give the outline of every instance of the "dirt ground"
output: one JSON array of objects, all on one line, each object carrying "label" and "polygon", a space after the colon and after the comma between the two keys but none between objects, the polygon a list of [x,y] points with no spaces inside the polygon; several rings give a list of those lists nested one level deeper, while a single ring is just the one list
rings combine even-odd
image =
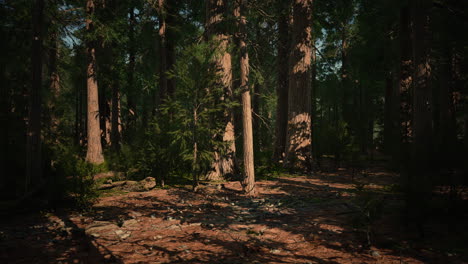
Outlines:
[{"label": "dirt ground", "polygon": [[121,194],[100,198],[89,214],[63,210],[48,211],[34,214],[3,215],[0,221],[0,263],[324,263],[328,264],[343,263],[468,263],[463,249],[468,243],[466,237],[467,223],[462,221],[452,224],[435,219],[425,222],[425,236],[422,240],[412,225],[405,225],[401,212],[403,196],[389,189],[396,180],[397,175],[376,168],[352,179],[349,171],[343,170],[333,173],[323,173],[310,176],[283,176],[257,183],[259,197],[251,198],[242,196],[239,182],[229,182],[222,185],[204,185],[197,193],[193,193],[189,186]]}]

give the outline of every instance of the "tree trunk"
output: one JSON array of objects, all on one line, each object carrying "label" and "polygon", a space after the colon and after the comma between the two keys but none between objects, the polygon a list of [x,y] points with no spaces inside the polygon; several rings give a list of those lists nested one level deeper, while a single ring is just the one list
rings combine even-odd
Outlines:
[{"label": "tree trunk", "polygon": [[237,38],[240,54],[239,58],[240,72],[240,88],[242,99],[242,118],[243,128],[244,174],[244,178],[242,183],[244,192],[247,195],[252,196],[256,196],[255,184],[254,161],[253,136],[252,121],[252,114],[251,99],[248,80],[249,74],[249,58],[245,39],[246,37],[245,29],[246,25],[246,18],[243,14],[245,6],[244,5],[244,0],[236,0],[236,6],[234,10],[234,15],[236,19],[238,30]]},{"label": "tree trunk", "polygon": [[416,217],[417,224],[421,226],[427,215],[427,203],[430,199],[432,184],[431,176],[433,172],[433,164],[432,159],[433,149],[432,107],[432,90],[430,84],[431,71],[429,63],[429,12],[431,5],[431,0],[412,0],[412,23],[414,32],[413,49],[415,67],[413,75],[414,84],[413,89],[413,100],[412,131],[413,140],[411,161],[412,161],[409,173],[408,192],[408,199],[410,212]]},{"label": "tree trunk", "polygon": [[121,133],[120,124],[120,97],[119,86],[118,82],[114,82],[112,86],[112,93],[111,114],[111,146],[114,150],[115,151],[120,151],[120,131]]},{"label": "tree trunk", "polygon": [[400,9],[400,73],[399,85],[400,119],[400,124],[398,127],[400,131],[401,143],[399,149],[401,150],[395,152],[399,160],[404,162],[408,161],[409,155],[409,145],[412,140],[411,115],[412,115],[412,94],[411,89],[413,81],[412,76],[413,68],[412,47],[410,19],[410,10],[408,6],[405,6]]},{"label": "tree trunk", "polygon": [[414,86],[413,107],[413,119],[414,145],[413,154],[416,161],[429,162],[433,148],[431,148],[432,144],[432,103],[430,81],[429,48],[428,42],[429,32],[428,14],[430,7],[430,0],[413,0],[413,14],[414,40],[413,51],[415,63],[414,76],[413,78],[415,82]]},{"label": "tree trunk", "polygon": [[[135,18],[134,7],[132,6],[129,13],[129,48],[128,52],[129,56],[128,71],[128,77],[127,100],[127,107],[128,111],[127,118],[127,125],[126,130],[134,131],[136,123],[137,115],[136,94],[135,88],[136,88],[134,79],[135,73],[135,62],[136,58],[135,43],[135,28],[136,22]],[[130,134],[133,135],[133,133]]]},{"label": "tree trunk", "polygon": [[451,56],[449,47],[445,46],[444,48],[445,58],[443,58],[439,64],[439,83],[438,96],[434,99],[437,99],[439,108],[438,123],[437,130],[438,140],[437,153],[440,155],[436,158],[441,161],[443,165],[447,165],[455,159],[453,154],[456,147],[456,125],[455,112],[453,98],[453,84],[451,70]]},{"label": "tree trunk", "polygon": [[26,173],[25,188],[25,192],[29,191],[29,188],[40,181],[42,176],[41,151],[41,114],[42,110],[41,103],[42,98],[41,94],[42,80],[42,41],[43,19],[44,6],[45,4],[43,0],[36,0],[33,8],[33,18],[32,55],[31,59],[32,69],[32,84],[29,99],[29,107],[27,133]]},{"label": "tree trunk", "polygon": [[385,83],[384,116],[384,149],[385,153],[390,154],[392,153],[391,150],[393,146],[394,142],[393,138],[394,134],[393,120],[394,116],[392,115],[392,111],[394,103],[394,97],[393,99],[394,94],[393,89],[394,89],[393,82],[393,77],[390,71],[386,77]]},{"label": "tree trunk", "polygon": [[57,112],[56,105],[60,92],[60,78],[57,67],[58,49],[58,34],[57,29],[53,29],[51,33],[51,46],[49,52],[49,74],[50,78],[49,82],[49,87],[52,95],[49,101],[50,121],[50,130],[52,137],[56,137],[58,132],[59,120],[57,116]]},{"label": "tree trunk", "polygon": [[[96,75],[96,68],[95,45],[94,41],[88,41],[87,46],[87,57],[88,61],[87,72],[87,135],[88,133],[87,148],[86,161],[93,164],[101,164],[105,161],[102,152],[100,122],[98,86]],[[91,18],[94,12],[94,0],[87,0],[86,8],[88,16],[86,20],[86,28],[88,32],[93,32],[93,22]]]},{"label": "tree trunk", "polygon": [[167,68],[167,41],[166,37],[167,33],[166,17],[167,15],[165,5],[165,0],[158,0],[158,12],[159,26],[160,48],[160,68],[159,83],[160,87],[159,94],[159,100],[155,101],[158,102],[163,103],[167,97],[168,86],[167,75],[166,76]]},{"label": "tree trunk", "polygon": [[[206,5],[207,10],[206,33],[214,38],[218,45],[216,48],[220,52],[216,57],[214,66],[221,73],[221,83],[223,86],[225,91],[223,100],[230,100],[232,97],[232,81],[231,56],[228,51],[229,39],[225,29],[222,24],[225,19],[225,14],[227,7],[226,0],[207,0]],[[226,109],[225,114],[225,127],[222,140],[228,144],[229,144],[226,154],[221,156],[219,152],[215,151],[214,156],[213,169],[207,176],[207,180],[219,180],[223,179],[223,176],[233,175],[236,171],[235,154],[235,140],[233,116],[232,109]]]},{"label": "tree trunk", "polygon": [[279,9],[280,14],[278,20],[278,31],[279,36],[278,43],[278,85],[276,90],[277,96],[276,121],[276,127],[275,132],[276,136],[274,154],[274,160],[278,162],[284,158],[285,152],[287,127],[288,113],[288,84],[289,80],[288,71],[289,49],[289,27],[288,23],[290,14],[289,13],[289,5],[283,5]]},{"label": "tree trunk", "polygon": [[311,169],[312,156],[311,149],[311,118],[310,114],[311,110],[311,76],[310,78],[312,48],[311,29],[312,22],[311,15],[312,0],[295,0],[293,6],[293,26],[292,47],[291,56],[289,61],[290,73],[289,81],[288,116],[288,122],[286,146],[286,161],[285,166],[291,168],[306,171]]}]

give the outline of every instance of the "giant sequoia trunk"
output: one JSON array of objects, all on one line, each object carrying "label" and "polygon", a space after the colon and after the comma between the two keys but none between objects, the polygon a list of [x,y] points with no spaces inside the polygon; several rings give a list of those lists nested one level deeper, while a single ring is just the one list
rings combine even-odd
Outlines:
[{"label": "giant sequoia trunk", "polygon": [[292,49],[289,64],[290,70],[288,100],[288,119],[286,147],[286,161],[285,166],[291,168],[302,170],[310,170],[312,161],[311,144],[311,78],[310,74],[311,66],[312,45],[311,32],[312,0],[295,0],[293,4],[293,10]]},{"label": "giant sequoia trunk", "polygon": [[[285,5],[283,4],[279,10],[280,14],[278,20],[278,31],[279,36],[278,43],[278,60],[277,64],[278,72],[278,85],[276,89],[277,96],[277,100],[275,137],[274,160],[279,161],[283,159],[285,151],[288,114],[288,71],[289,49],[289,27],[288,23],[289,19],[289,5]],[[279,2],[286,3],[281,1]]]},{"label": "giant sequoia trunk", "polygon": [[29,99],[29,108],[27,132],[26,174],[25,185],[25,191],[28,191],[30,186],[39,182],[42,176],[41,155],[41,115],[42,109],[41,105],[42,67],[41,54],[42,56],[42,40],[44,1],[42,0],[36,0],[33,11],[33,25],[32,48],[32,55],[31,59],[32,69],[32,84]]},{"label": "giant sequoia trunk", "polygon": [[[102,152],[100,122],[99,104],[98,87],[96,75],[96,68],[95,45],[95,41],[88,41],[87,46],[87,58],[88,60],[87,73],[87,147],[86,161],[87,161],[93,164],[100,164],[104,162],[104,158]],[[93,32],[93,22],[91,18],[94,12],[94,0],[87,0],[86,8],[88,16],[86,20],[86,28],[89,33]]]},{"label": "giant sequoia trunk", "polygon": [[[207,13],[206,29],[207,37],[212,39],[216,42],[217,46],[216,48],[218,52],[213,66],[218,70],[221,76],[221,83],[223,86],[225,91],[224,96],[221,100],[230,100],[232,97],[232,81],[231,56],[228,50],[229,41],[229,37],[223,24],[227,7],[226,0],[207,0],[206,5],[206,15]],[[207,180],[219,180],[223,178],[223,176],[234,174],[236,169],[235,156],[235,140],[233,116],[232,109],[226,109],[224,118],[225,122],[225,127],[222,139],[225,142],[229,145],[226,153],[222,155],[216,150],[214,154],[213,169],[207,176]]]},{"label": "giant sequoia trunk", "polygon": [[246,35],[245,31],[246,23],[246,18],[243,14],[244,6],[244,0],[236,0],[236,7],[234,11],[234,14],[236,18],[238,29],[237,39],[240,52],[239,60],[240,70],[240,87],[242,99],[242,118],[243,128],[244,174],[244,178],[242,183],[244,191],[247,195],[253,196],[256,194],[255,189],[254,158],[253,140],[252,117],[251,99],[248,81],[249,69],[249,60],[246,43]]}]

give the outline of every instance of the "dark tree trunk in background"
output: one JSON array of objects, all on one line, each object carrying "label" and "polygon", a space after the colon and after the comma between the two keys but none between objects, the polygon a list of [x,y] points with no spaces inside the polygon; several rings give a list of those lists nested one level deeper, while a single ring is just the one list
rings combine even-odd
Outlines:
[{"label": "dark tree trunk in background", "polygon": [[254,161],[253,136],[252,121],[252,114],[251,99],[248,79],[249,77],[249,59],[246,42],[246,34],[245,30],[246,26],[246,18],[244,14],[244,0],[236,0],[235,5],[234,15],[237,21],[238,33],[236,37],[238,41],[238,46],[240,53],[239,59],[240,71],[240,88],[242,100],[242,112],[243,134],[243,145],[244,175],[242,183],[244,193],[249,196],[256,196],[255,184]]},{"label": "dark tree trunk in background", "polygon": [[395,104],[394,91],[393,92],[394,86],[393,77],[391,72],[389,72],[385,80],[385,91],[384,114],[384,151],[388,154],[392,154],[393,143],[395,143],[394,138],[394,129],[395,129],[393,121],[395,117],[392,112],[393,112],[393,105]]},{"label": "dark tree trunk in background", "polygon": [[274,160],[277,162],[283,159],[285,151],[288,113],[288,89],[289,81],[288,76],[289,46],[289,27],[288,23],[290,15],[289,13],[290,7],[287,1],[279,1],[281,4],[279,9],[278,28],[278,58],[277,66],[278,72],[278,84],[276,88],[277,99],[275,137]]},{"label": "dark tree trunk in background", "polygon": [[[87,58],[88,62],[87,71],[87,148],[86,161],[93,164],[100,164],[104,162],[104,158],[102,152],[101,138],[100,121],[99,102],[98,87],[96,75],[95,41],[88,41],[87,46]],[[86,8],[88,16],[86,20],[86,27],[88,32],[92,33],[94,28],[91,16],[93,15],[95,6],[93,0],[87,0]]]},{"label": "dark tree trunk in background", "polygon": [[405,163],[409,160],[409,145],[412,140],[412,128],[411,124],[412,106],[412,82],[413,84],[412,74],[414,66],[412,55],[412,44],[410,20],[411,16],[409,6],[405,6],[400,9],[400,31],[399,35],[400,39],[400,67],[399,90],[400,114],[399,120],[400,120],[398,127],[400,131],[401,143],[399,150],[394,153],[399,156],[396,158]]},{"label": "dark tree trunk in background", "polygon": [[51,46],[49,50],[49,74],[50,78],[49,82],[49,86],[51,94],[51,97],[48,104],[50,113],[50,131],[53,137],[56,137],[58,133],[59,120],[57,114],[57,101],[60,94],[60,77],[58,71],[57,63],[58,55],[58,45],[59,41],[58,36],[58,30],[54,28],[50,34],[51,36],[50,44]]},{"label": "dark tree trunk in background", "polygon": [[41,93],[42,81],[42,49],[43,41],[42,37],[43,27],[44,6],[45,4],[43,0],[36,0],[34,5],[32,27],[33,27],[31,63],[32,69],[32,82],[29,97],[29,108],[27,132],[26,174],[25,186],[25,192],[29,191],[29,188],[42,180],[41,147],[41,117],[42,109],[41,105],[42,101]]},{"label": "dark tree trunk in background", "polygon": [[[228,50],[229,42],[229,37],[223,24],[225,17],[225,13],[227,8],[227,4],[226,0],[206,0],[206,13],[207,17],[206,22],[206,30],[207,36],[213,36],[214,40],[218,42],[218,47],[219,53],[215,60],[215,66],[220,72],[221,76],[221,81],[225,91],[225,99],[231,99],[233,95],[232,90],[232,79],[231,56]],[[233,116],[232,109],[226,109],[225,118],[225,128],[222,140],[225,142],[229,142],[229,146],[225,155],[220,155],[220,153],[215,151],[214,156],[213,169],[207,176],[207,180],[219,180],[224,178],[222,177],[236,173],[235,150],[235,140]]]},{"label": "dark tree trunk in background", "polygon": [[111,115],[111,145],[114,151],[120,151],[120,131],[121,133],[120,124],[120,97],[119,84],[118,82],[114,82],[112,86],[112,92]]},{"label": "dark tree trunk in background", "polygon": [[[137,112],[137,94],[135,82],[135,72],[136,52],[135,45],[136,47],[135,38],[135,28],[136,24],[134,7],[132,6],[129,13],[129,41],[128,52],[129,56],[128,71],[128,76],[127,99],[127,111],[128,109],[127,118],[127,125],[126,129],[130,131],[134,131],[136,123],[138,117]],[[130,135],[134,135],[131,132]]]},{"label": "dark tree trunk in background", "polygon": [[[315,43],[315,38],[313,38],[312,57],[311,82],[311,96],[312,100],[311,105],[311,116],[312,118],[311,125],[313,128],[315,123],[316,125],[317,111],[317,106],[315,98],[316,98],[317,84],[316,80],[317,76],[317,61]],[[315,166],[317,163],[318,154],[317,151],[317,143],[314,137],[315,132],[315,128],[311,130],[312,148],[312,157],[316,158],[312,161],[312,166]]]},{"label": "dark tree trunk in background", "polygon": [[310,71],[311,69],[312,41],[311,34],[312,30],[311,26],[312,22],[312,0],[295,0],[293,4],[293,22],[291,54],[289,61],[290,72],[289,73],[288,112],[288,121],[286,147],[286,159],[285,166],[290,168],[302,170],[310,170],[312,161],[311,144],[311,81]]},{"label": "dark tree trunk in background", "polygon": [[414,32],[413,49],[414,58],[413,89],[413,105],[412,126],[413,138],[411,158],[412,163],[408,181],[409,193],[408,199],[410,210],[415,216],[417,222],[421,225],[426,217],[427,203],[430,199],[433,169],[434,167],[432,154],[434,149],[433,139],[432,114],[433,105],[432,102],[432,90],[430,85],[431,79],[431,69],[429,63],[429,39],[430,35],[429,24],[429,13],[431,5],[431,0],[414,0],[411,2],[412,12],[412,23]]},{"label": "dark tree trunk in background", "polygon": [[167,26],[166,22],[167,12],[165,0],[158,0],[158,11],[159,27],[160,49],[160,62],[159,85],[159,100],[156,100],[156,102],[163,103],[167,97],[168,92],[167,69]]},{"label": "dark tree trunk in background", "polygon": [[441,166],[446,166],[455,160],[454,152],[456,148],[456,125],[454,101],[455,95],[454,97],[453,83],[451,71],[451,59],[450,48],[446,45],[444,45],[444,56],[441,60],[438,67],[439,73],[439,81],[437,95],[434,99],[438,101],[438,120],[435,120],[437,125],[434,132],[438,139],[436,150],[438,154],[436,158],[442,162]]}]

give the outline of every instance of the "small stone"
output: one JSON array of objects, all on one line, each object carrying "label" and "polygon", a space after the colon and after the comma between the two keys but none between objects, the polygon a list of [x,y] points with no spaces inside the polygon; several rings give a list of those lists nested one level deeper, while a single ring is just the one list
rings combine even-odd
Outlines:
[{"label": "small stone", "polygon": [[375,250],[371,250],[370,254],[371,254],[372,257],[376,257],[376,258],[380,257],[380,253],[379,252]]},{"label": "small stone", "polygon": [[129,220],[123,221],[122,227],[126,227],[133,226],[138,224],[138,221],[135,219],[131,219]]},{"label": "small stone", "polygon": [[168,221],[172,221],[176,219],[175,218],[171,216],[166,216],[164,219],[164,220]]}]

